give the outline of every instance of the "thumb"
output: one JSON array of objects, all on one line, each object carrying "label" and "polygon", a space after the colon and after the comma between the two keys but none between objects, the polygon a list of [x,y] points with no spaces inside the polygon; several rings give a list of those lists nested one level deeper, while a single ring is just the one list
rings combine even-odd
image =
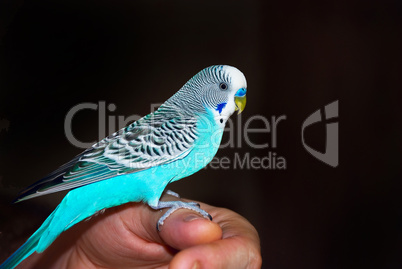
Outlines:
[{"label": "thumb", "polygon": [[213,242],[222,238],[222,229],[218,224],[203,217],[194,211],[186,209],[179,209],[167,218],[159,233],[163,241],[168,245],[178,250],[185,249],[197,245]]},{"label": "thumb", "polygon": [[[218,224],[205,218],[194,211],[187,209],[179,209],[175,211],[165,220],[163,225],[159,227],[160,231],[158,233],[156,226],[158,221],[168,209],[158,210],[153,210],[148,206],[143,204],[140,206],[143,210],[142,225],[146,231],[146,235],[150,236],[149,240],[152,241],[167,245],[175,249],[180,250],[201,244],[213,242],[222,238],[222,229]],[[189,201],[165,194],[162,198],[165,201],[175,201],[180,200],[184,202],[189,202]],[[207,205],[200,203],[202,208],[208,207],[210,209]],[[209,212],[213,218],[214,212]]]}]

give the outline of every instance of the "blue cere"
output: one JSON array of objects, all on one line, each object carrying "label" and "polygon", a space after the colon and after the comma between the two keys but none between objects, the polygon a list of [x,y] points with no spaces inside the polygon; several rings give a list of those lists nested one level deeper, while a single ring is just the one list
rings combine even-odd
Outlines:
[{"label": "blue cere", "polygon": [[220,113],[221,113],[223,109],[226,105],[228,103],[225,102],[223,103],[218,104],[216,110]]},{"label": "blue cere", "polygon": [[246,91],[248,91],[244,88],[239,89],[236,93],[235,96],[240,97],[242,97],[246,95]]}]

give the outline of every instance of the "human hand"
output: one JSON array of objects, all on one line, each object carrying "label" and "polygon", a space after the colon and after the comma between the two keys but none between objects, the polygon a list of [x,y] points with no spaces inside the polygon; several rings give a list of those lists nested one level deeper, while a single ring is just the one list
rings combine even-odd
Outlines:
[{"label": "human hand", "polygon": [[[185,209],[178,210],[169,216],[162,227],[159,233],[156,228],[156,223],[165,211],[156,211],[141,203],[130,203],[118,207],[107,209],[104,213],[93,217],[88,221],[81,222],[62,234],[44,253],[39,254],[35,253],[21,263],[19,268],[117,268],[171,268],[175,269],[186,268],[247,268],[252,269],[261,267],[261,262],[259,238],[256,230],[247,220],[234,212],[227,209],[214,207],[200,202],[201,208],[213,216],[213,221],[207,220],[193,211]],[[162,200],[177,200],[178,198],[166,195]]]}]

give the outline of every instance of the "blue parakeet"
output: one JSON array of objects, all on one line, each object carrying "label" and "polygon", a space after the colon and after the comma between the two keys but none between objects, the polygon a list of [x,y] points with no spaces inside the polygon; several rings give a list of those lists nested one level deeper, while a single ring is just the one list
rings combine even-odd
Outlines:
[{"label": "blue parakeet", "polygon": [[157,110],[98,142],[41,180],[30,186],[16,199],[17,202],[43,195],[64,190],[70,190],[57,207],[34,234],[10,257],[2,264],[0,268],[13,268],[34,252],[42,252],[64,231],[104,209],[130,202],[143,202],[155,209],[170,208],[158,221],[158,228],[171,213],[180,208],[188,208],[196,211],[205,217],[210,217],[208,213],[201,209],[194,202],[186,203],[179,201],[158,201],[168,184],[191,175],[206,166],[217,152],[227,120],[237,109],[239,113],[244,109],[246,102],[246,80],[242,72],[234,67],[222,65],[205,68],[189,80],[183,87],[164,103]]}]

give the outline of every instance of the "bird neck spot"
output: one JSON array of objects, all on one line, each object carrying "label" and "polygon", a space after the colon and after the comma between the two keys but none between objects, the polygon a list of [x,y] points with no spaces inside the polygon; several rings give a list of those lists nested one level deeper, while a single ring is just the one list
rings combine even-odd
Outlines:
[{"label": "bird neck spot", "polygon": [[224,102],[219,104],[218,103],[216,110],[220,113],[221,113],[223,109],[226,105],[228,103]]}]

